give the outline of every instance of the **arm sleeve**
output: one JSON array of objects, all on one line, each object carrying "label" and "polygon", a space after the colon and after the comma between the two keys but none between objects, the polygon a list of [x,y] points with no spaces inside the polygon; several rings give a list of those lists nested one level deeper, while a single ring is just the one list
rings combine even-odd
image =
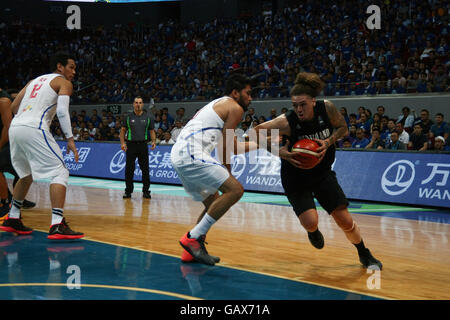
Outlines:
[{"label": "arm sleeve", "polygon": [[61,129],[67,139],[73,137],[71,124],[69,112],[69,107],[70,97],[67,95],[59,95],[57,101],[56,113],[57,115],[60,123]]}]

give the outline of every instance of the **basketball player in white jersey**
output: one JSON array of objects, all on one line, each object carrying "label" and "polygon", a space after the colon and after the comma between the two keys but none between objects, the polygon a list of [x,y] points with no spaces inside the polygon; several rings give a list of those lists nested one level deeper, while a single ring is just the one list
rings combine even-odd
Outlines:
[{"label": "basketball player in white jersey", "polygon": [[12,164],[20,178],[14,187],[12,205],[8,217],[0,228],[5,231],[21,234],[30,234],[33,230],[23,225],[20,215],[22,205],[33,179],[50,179],[50,197],[52,208],[52,219],[48,239],[75,239],[83,237],[83,233],[76,232],[70,229],[63,216],[63,210],[69,173],[64,164],[62,152],[50,132],[49,128],[53,118],[57,113],[61,128],[67,140],[67,152],[73,151],[75,161],[78,161],[78,153],[76,149],[72,132],[69,111],[69,103],[73,88],[72,81],[75,75],[76,62],[69,55],[62,53],[57,53],[52,59],[51,67],[54,68],[54,73],[43,75],[29,82],[19,93],[11,105],[12,111],[15,115],[11,123],[9,131]]},{"label": "basketball player in white jersey", "polygon": [[[195,261],[209,265],[219,262],[220,258],[209,255],[204,245],[206,234],[213,224],[223,216],[227,210],[242,197],[244,190],[240,182],[231,175],[227,154],[240,148],[236,144],[230,148],[225,141],[237,141],[234,131],[242,120],[243,115],[252,101],[250,79],[240,74],[233,74],[226,83],[225,96],[211,102],[201,109],[186,125],[180,133],[171,151],[171,158],[172,164],[182,182],[185,189],[195,201],[202,201],[205,207],[197,222],[196,226],[188,232],[180,239],[180,244],[184,249],[181,259],[184,263]],[[223,167],[210,153],[218,146],[220,141],[224,142],[222,151],[224,156]],[[246,152],[253,148],[249,142],[239,142],[244,145],[241,150]],[[218,190],[222,192],[220,196]]]}]

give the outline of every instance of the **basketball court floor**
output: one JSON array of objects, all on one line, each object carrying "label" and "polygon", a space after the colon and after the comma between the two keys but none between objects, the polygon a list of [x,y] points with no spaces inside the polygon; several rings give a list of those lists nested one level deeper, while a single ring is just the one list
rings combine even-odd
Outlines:
[{"label": "basketball court floor", "polygon": [[85,233],[85,238],[74,241],[51,241],[46,238],[51,218],[50,204],[48,196],[48,181],[42,180],[34,182],[27,198],[38,203],[35,208],[22,211],[23,223],[35,230],[31,235],[23,236],[0,232],[0,296],[2,300],[22,299],[39,300],[70,299],[93,300],[269,300],[336,299],[340,300],[393,299],[450,299],[450,254],[449,233],[450,211],[414,207],[364,203],[352,201],[349,209],[360,228],[365,244],[383,264],[383,271],[362,269],[355,247],[351,245],[331,217],[319,207],[319,227],[325,238],[325,247],[321,250],[314,249],[284,196],[246,192],[244,196],[208,233],[207,248],[210,253],[221,257],[221,262],[213,266],[181,262],[179,258],[182,251],[178,239],[192,227],[203,208],[201,203],[193,202],[180,186],[151,185],[152,200],[142,199],[141,184],[137,182],[131,199],[122,199],[125,182],[75,177],[70,177],[64,216],[72,228]]}]

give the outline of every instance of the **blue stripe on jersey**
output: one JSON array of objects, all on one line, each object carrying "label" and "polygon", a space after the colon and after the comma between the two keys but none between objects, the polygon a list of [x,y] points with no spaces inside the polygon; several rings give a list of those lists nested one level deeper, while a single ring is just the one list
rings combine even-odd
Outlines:
[{"label": "blue stripe on jersey", "polygon": [[185,138],[184,138],[185,140],[189,138],[195,134],[199,133],[204,131],[214,129],[221,130],[224,128],[218,127],[206,127],[208,128],[203,128],[190,134]]},{"label": "blue stripe on jersey", "polygon": [[46,143],[50,149],[55,155],[62,163],[65,168],[65,164],[63,160],[63,159],[60,158],[57,153],[53,150],[48,141],[45,133],[45,130],[42,129],[41,131],[42,131],[44,138]]},{"label": "blue stripe on jersey", "polygon": [[189,154],[192,160],[197,160],[207,164],[221,165],[219,162],[210,162],[203,159],[198,159],[193,156],[190,152],[190,144],[188,141],[187,146],[188,154]]},{"label": "blue stripe on jersey", "polygon": [[47,111],[52,108],[52,107],[56,105],[56,103],[52,105],[47,108],[44,112],[41,118],[39,126],[39,129],[41,129],[43,119]]},{"label": "blue stripe on jersey", "polygon": [[[218,162],[210,162],[203,159],[196,159],[190,152],[190,144],[191,143],[187,142],[187,147],[188,153],[191,158],[191,159],[200,161],[207,164],[222,165]],[[183,139],[187,140],[187,139],[195,134],[200,133],[207,130],[213,130],[218,129],[216,130],[221,130],[224,128],[218,127],[206,127],[208,128],[203,128],[190,134],[185,138]]]}]

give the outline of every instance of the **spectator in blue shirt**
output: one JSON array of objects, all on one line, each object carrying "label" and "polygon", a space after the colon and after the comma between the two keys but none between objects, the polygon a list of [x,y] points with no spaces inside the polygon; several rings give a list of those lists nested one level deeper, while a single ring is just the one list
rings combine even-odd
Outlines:
[{"label": "spectator in blue shirt", "polygon": [[430,150],[435,151],[450,151],[450,146],[446,145],[445,140],[442,136],[437,136],[434,140],[434,144],[431,148]]},{"label": "spectator in blue shirt", "polygon": [[356,139],[352,144],[352,148],[359,148],[363,149],[368,145],[370,141],[365,137],[365,134],[364,129],[360,128],[359,127],[356,131]]},{"label": "spectator in blue shirt", "polygon": [[430,131],[430,138],[435,138],[433,137],[441,136],[446,140],[447,140],[450,134],[450,126],[445,122],[444,121],[444,115],[441,113],[437,113],[435,117],[435,123],[431,126]]},{"label": "spectator in blue shirt", "polygon": [[386,144],[385,149],[394,150],[405,150],[407,149],[405,144],[399,140],[399,136],[397,132],[395,131],[393,131],[390,136],[391,141]]}]

